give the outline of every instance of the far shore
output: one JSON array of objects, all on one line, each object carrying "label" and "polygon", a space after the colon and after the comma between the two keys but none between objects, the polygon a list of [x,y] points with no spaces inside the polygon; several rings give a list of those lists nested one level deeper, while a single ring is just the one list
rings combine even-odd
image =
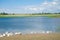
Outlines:
[{"label": "far shore", "polygon": [[2,17],[34,17],[35,15],[35,17],[39,16],[43,16],[52,17],[60,17],[60,14],[42,14],[36,15],[38,14],[33,15],[29,14],[16,14],[14,15],[0,15],[0,19]]}]

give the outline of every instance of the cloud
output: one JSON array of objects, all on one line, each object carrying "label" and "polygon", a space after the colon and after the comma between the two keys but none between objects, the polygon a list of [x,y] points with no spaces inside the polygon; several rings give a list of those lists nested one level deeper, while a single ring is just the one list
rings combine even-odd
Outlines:
[{"label": "cloud", "polygon": [[39,12],[37,13],[42,12],[60,12],[56,10],[60,10],[60,0],[56,0],[48,1],[47,0],[41,3],[42,4],[34,5],[28,5],[18,8],[10,9],[6,9],[8,8],[4,9],[2,9],[4,8],[0,9],[0,12],[4,11],[5,12],[10,12],[15,13],[13,12],[18,13],[16,12],[20,13],[18,12],[23,13],[35,13]]},{"label": "cloud", "polygon": [[29,8],[25,8],[26,10],[29,9],[27,10],[37,11],[39,9],[34,7],[30,7]]},{"label": "cloud", "polygon": [[49,4],[47,3],[49,2],[45,2],[41,4],[46,5]]},{"label": "cloud", "polygon": [[11,9],[4,8],[0,8],[0,12],[9,12],[10,10]]},{"label": "cloud", "polygon": [[26,11],[29,10],[29,11],[42,12],[54,12],[58,10],[60,10],[60,4],[59,0],[54,0],[50,2],[48,1],[43,2],[39,5],[29,6],[31,7],[27,6],[29,7],[26,7]]},{"label": "cloud", "polygon": [[52,2],[53,6],[54,5],[58,4],[56,2]]}]

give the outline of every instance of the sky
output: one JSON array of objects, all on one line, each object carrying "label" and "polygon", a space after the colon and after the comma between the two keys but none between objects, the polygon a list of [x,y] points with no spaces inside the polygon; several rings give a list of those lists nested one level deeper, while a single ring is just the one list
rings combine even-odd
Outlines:
[{"label": "sky", "polygon": [[60,0],[0,0],[0,14],[1,12],[12,13],[35,13],[48,12],[52,13],[59,12],[60,12]]}]

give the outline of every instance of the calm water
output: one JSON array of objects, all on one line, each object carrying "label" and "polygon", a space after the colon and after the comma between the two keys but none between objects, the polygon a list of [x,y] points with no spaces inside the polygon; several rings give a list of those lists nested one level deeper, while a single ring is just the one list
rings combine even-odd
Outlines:
[{"label": "calm water", "polygon": [[54,18],[42,17],[21,17],[19,18],[0,18],[0,32],[7,32],[5,31],[14,32],[18,31],[23,32],[29,32],[33,31],[37,32],[42,31],[47,31],[60,32],[60,18]]}]

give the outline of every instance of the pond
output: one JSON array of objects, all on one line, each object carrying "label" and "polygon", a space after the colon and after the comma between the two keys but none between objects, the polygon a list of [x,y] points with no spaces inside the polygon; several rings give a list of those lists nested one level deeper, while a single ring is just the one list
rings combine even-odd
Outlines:
[{"label": "pond", "polygon": [[18,31],[27,33],[28,32],[34,31],[35,32],[46,31],[59,32],[60,32],[60,18],[55,18],[43,17],[20,17],[16,18],[0,18],[0,32],[6,32],[6,31],[10,32],[14,32]]}]

